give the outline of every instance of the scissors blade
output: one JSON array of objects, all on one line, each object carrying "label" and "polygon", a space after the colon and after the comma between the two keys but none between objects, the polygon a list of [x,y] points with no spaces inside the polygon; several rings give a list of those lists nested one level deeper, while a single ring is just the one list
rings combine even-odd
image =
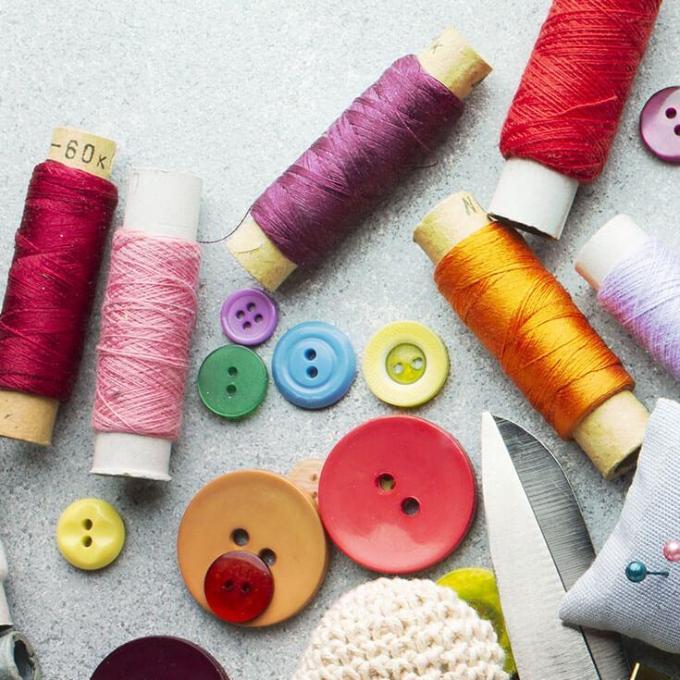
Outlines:
[{"label": "scissors blade", "polygon": [[[550,451],[537,439],[515,423],[499,417],[493,417],[496,423],[542,532],[565,589],[569,590],[593,562],[595,553],[587,527],[572,488],[561,467]],[[582,629],[585,639],[602,680],[615,680],[628,676],[629,670],[620,637],[613,633]]]},{"label": "scissors blade", "polygon": [[484,501],[490,548],[506,622],[520,678],[524,680],[601,680],[581,631],[563,625],[558,616],[558,609],[565,592],[562,581],[494,418],[488,412],[482,415],[482,473]]}]

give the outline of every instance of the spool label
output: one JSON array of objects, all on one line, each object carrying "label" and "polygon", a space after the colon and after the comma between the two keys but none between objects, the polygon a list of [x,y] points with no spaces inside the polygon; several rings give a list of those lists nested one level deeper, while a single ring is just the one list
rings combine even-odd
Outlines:
[{"label": "spool label", "polygon": [[94,135],[88,132],[72,128],[57,128],[53,131],[48,158],[66,165],[105,179],[109,179],[112,171],[116,150],[116,146],[114,142],[108,139]]}]

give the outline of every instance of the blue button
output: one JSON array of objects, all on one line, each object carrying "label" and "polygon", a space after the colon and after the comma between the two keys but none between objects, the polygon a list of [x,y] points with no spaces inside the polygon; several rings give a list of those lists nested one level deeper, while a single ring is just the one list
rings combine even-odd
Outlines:
[{"label": "blue button", "polygon": [[275,348],[272,365],[272,370],[275,383],[282,394],[287,400],[300,407],[311,409],[319,409],[335,403],[345,395],[354,380],[356,369],[356,361],[353,349],[347,336],[331,324],[316,321],[298,324],[285,333]]}]

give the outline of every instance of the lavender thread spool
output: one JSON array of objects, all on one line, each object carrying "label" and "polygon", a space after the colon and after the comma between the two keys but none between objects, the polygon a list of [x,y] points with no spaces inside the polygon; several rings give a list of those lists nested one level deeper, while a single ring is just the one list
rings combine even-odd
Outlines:
[{"label": "lavender thread spool", "polygon": [[603,226],[583,247],[576,260],[576,269],[597,292],[598,301],[652,356],[656,361],[665,366],[674,377],[680,379],[680,257],[659,241],[651,238],[627,215],[618,215]]},{"label": "lavender thread spool", "polygon": [[282,175],[256,200],[251,211],[227,242],[227,247],[244,268],[266,288],[273,291],[299,266],[318,260],[338,241],[368,208],[382,198],[403,172],[418,165],[423,155],[462,110],[462,101],[476,84],[482,81],[491,69],[454,29],[448,28],[421,54],[400,59],[371,87]]}]

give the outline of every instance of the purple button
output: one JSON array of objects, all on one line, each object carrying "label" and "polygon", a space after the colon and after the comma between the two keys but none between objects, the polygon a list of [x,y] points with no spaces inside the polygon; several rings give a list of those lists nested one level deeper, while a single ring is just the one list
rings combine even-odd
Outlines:
[{"label": "purple button", "polygon": [[278,320],[278,313],[274,301],[262,291],[257,289],[242,289],[231,294],[224,302],[221,309],[221,322],[225,335],[235,343],[250,346],[258,345],[270,338],[276,327]]},{"label": "purple button", "polygon": [[91,676],[91,680],[187,680],[229,680],[227,674],[213,657],[200,647],[188,641],[176,637],[152,636],[137,639],[126,643],[109,654],[100,664]]},{"label": "purple button", "polygon": [[680,163],[680,87],[672,86],[661,90],[652,96],[643,107],[640,117],[640,133],[644,142],[651,152],[663,161],[674,163]]}]

